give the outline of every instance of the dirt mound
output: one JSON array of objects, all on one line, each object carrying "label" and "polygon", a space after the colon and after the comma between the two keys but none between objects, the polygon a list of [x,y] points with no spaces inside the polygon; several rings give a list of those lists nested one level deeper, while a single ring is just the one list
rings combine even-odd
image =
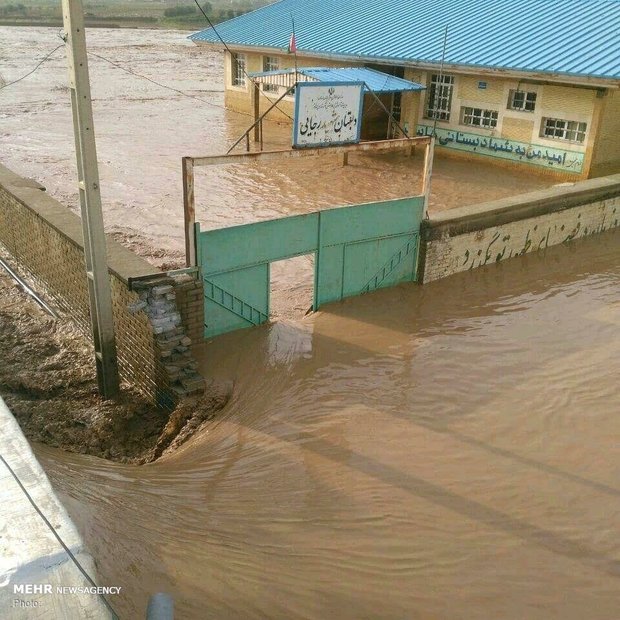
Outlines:
[{"label": "dirt mound", "polygon": [[29,440],[43,443],[75,452],[98,456],[118,461],[140,463],[151,461],[181,444],[224,405],[228,397],[225,390],[207,389],[208,396],[185,402],[172,412],[156,408],[125,387],[121,402],[104,401],[98,396],[92,349],[78,330],[67,320],[53,318],[42,310],[4,271],[0,270],[0,393],[11,409]]}]

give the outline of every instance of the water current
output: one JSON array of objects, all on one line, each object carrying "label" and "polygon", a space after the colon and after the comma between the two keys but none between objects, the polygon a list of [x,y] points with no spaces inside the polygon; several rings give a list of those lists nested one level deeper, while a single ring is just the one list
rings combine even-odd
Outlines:
[{"label": "water current", "polygon": [[338,303],[300,321],[284,321],[221,337],[206,347],[202,367],[207,376],[234,381],[233,398],[217,418],[172,456],[148,466],[130,467],[38,446],[36,452],[98,563],[101,584],[123,586],[123,594],[112,601],[125,619],[142,617],[149,594],[162,589],[174,595],[179,619],[393,619],[612,620],[618,618],[620,594],[620,471],[618,459],[620,342],[620,232],[616,231],[462,274],[424,286],[406,285]]},{"label": "water current", "polygon": [[[223,109],[223,55],[187,41],[187,31],[89,29],[87,37],[105,228],[123,242],[138,244],[143,237],[157,248],[156,257],[165,252],[174,257],[184,248],[181,172],[181,157],[223,154],[253,122],[250,116]],[[278,163],[201,168],[196,171],[196,216],[205,229],[279,217],[334,206],[401,197],[419,193],[422,169],[421,152],[414,158],[393,155],[351,156],[350,165],[343,169],[334,156]],[[74,210],[78,210],[76,171],[67,67],[62,48],[33,75],[0,92],[0,162],[16,172],[34,178],[47,187],[47,192]],[[491,175],[486,165],[439,158],[435,162],[431,208],[436,211],[531,191],[548,186],[557,181],[496,167]],[[0,75],[8,82],[25,74],[61,42],[56,28],[0,27]],[[289,148],[291,141],[291,127],[268,122],[265,128],[266,149]],[[176,89],[171,91],[154,82]],[[136,248],[148,254],[149,248]]]},{"label": "water current", "polygon": [[[620,344],[620,236],[616,231],[423,286],[407,285],[344,302],[302,319],[283,321],[219,338],[204,349],[204,375],[234,382],[233,398],[217,418],[172,456],[146,467],[129,467],[36,445],[37,453],[97,562],[101,585],[122,585],[123,593],[111,601],[124,619],[142,618],[149,594],[162,589],[174,595],[179,618],[436,619],[617,619],[620,596],[620,501],[618,443]],[[144,238],[161,253],[176,256],[182,248],[180,157],[222,153],[249,124],[249,118],[223,110],[222,56],[191,45],[180,32],[99,29],[87,33],[106,227],[125,243]],[[345,171],[329,161],[281,166],[212,169],[197,178],[198,217],[208,229],[340,204],[390,198],[417,192],[420,160],[390,156],[353,159]],[[0,160],[19,173],[36,178],[56,197],[76,210],[75,169],[66,66],[61,50],[36,73],[0,94]],[[550,181],[500,169],[438,158],[435,162],[431,211],[475,203],[550,185]],[[23,75],[59,42],[56,28],[0,28],[1,74],[8,81]],[[306,266],[277,278],[290,293],[311,270]],[[102,58],[202,99],[188,98],[131,75]],[[286,147],[289,129],[272,126],[269,147]]]}]

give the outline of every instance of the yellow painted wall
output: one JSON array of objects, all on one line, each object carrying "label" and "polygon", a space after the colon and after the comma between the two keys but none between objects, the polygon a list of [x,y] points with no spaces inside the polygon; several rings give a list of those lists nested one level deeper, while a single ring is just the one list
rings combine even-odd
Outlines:
[{"label": "yellow painted wall", "polygon": [[591,171],[593,175],[612,174],[620,172],[620,91],[608,90],[601,100],[602,109],[597,141],[594,148]]},{"label": "yellow painted wall", "polygon": [[[584,168],[581,177],[589,176],[591,161],[593,169],[620,160],[620,141],[617,137],[620,131],[620,99],[617,94],[608,96],[602,106],[594,88],[583,88],[505,78],[467,75],[452,73],[455,77],[451,117],[448,122],[439,121],[438,127],[458,131],[513,140],[528,144],[584,153]],[[574,143],[540,136],[544,117],[556,118],[586,123],[588,128],[585,143]],[[416,124],[433,122],[424,117],[426,91],[422,93],[407,93],[403,94],[401,122],[408,125],[410,136],[414,133]],[[493,130],[461,124],[461,108],[469,106],[498,111],[498,124]],[[227,107],[252,114],[250,90],[231,87],[230,59],[226,53],[226,86],[225,101]],[[515,89],[537,92],[536,108],[534,112],[508,110],[509,93]],[[270,113],[269,120],[290,121],[286,115],[293,116],[293,97],[284,99],[279,105],[284,114],[276,110]],[[298,57],[298,66],[350,66],[355,64],[312,58]],[[263,55],[256,53],[246,53],[248,72],[263,71]],[[414,68],[406,68],[404,78],[426,84],[431,73]],[[281,68],[292,68],[296,59],[291,55],[278,54]],[[261,94],[260,101],[261,114],[269,105],[268,99]],[[277,93],[268,92],[269,99],[277,98]],[[486,88],[478,88],[481,81],[486,83]],[[480,157],[474,153],[472,157]]]},{"label": "yellow painted wall", "polygon": [[[497,79],[481,78],[474,76],[461,76],[458,83],[458,94],[459,98],[471,102],[490,104],[499,104],[503,103],[504,97],[504,81]],[[486,88],[481,90],[478,86],[479,82],[486,82]]]},{"label": "yellow painted wall", "polygon": [[[225,104],[227,108],[248,114],[253,115],[250,87],[246,80],[246,88],[232,86],[230,54],[225,53]],[[267,119],[280,122],[289,122],[294,112],[294,97],[286,97],[278,103],[276,108],[268,114]],[[263,54],[251,53],[246,53],[246,71],[250,73],[263,71]],[[297,67],[316,67],[343,66],[339,63],[309,58],[297,57]],[[282,93],[260,91],[260,114],[262,114],[279,98]],[[268,56],[278,58],[281,69],[295,68],[295,57],[290,54],[269,54]]]},{"label": "yellow painted wall", "polygon": [[[420,108],[423,98],[423,91],[419,92],[415,92],[403,93],[401,103],[401,125],[407,128],[410,136],[414,136],[417,120],[420,114]],[[406,68],[404,74],[404,79],[419,83],[424,84],[424,77],[421,72],[410,68]]]},{"label": "yellow painted wall", "polygon": [[[454,77],[451,113],[449,121],[438,121],[438,128],[469,133],[484,137],[501,138],[518,141],[538,148],[545,147],[584,154],[584,167],[579,176],[586,179],[589,171],[590,156],[597,138],[598,116],[597,94],[595,88],[583,88],[551,84],[529,80],[518,81],[514,78],[491,78],[487,76],[473,76],[447,72]],[[587,123],[586,140],[582,143],[565,141],[541,135],[544,121],[546,117]],[[474,107],[496,111],[498,116],[495,128],[485,128],[468,125],[461,122],[463,107]],[[537,93],[535,111],[509,110],[510,90],[518,90]],[[432,119],[425,118],[425,101],[419,111],[418,122],[427,125],[432,124]],[[531,166],[514,161],[513,166],[526,165],[530,171]],[[429,71],[424,78],[429,84],[431,76]],[[479,88],[478,82],[486,82],[486,88]],[[539,167],[534,172],[543,174],[543,169]],[[471,152],[471,157],[477,156]]]},{"label": "yellow painted wall", "polygon": [[532,139],[535,132],[535,124],[533,120],[525,119],[517,117],[504,116],[502,126],[501,136],[506,139],[529,143]]},{"label": "yellow painted wall", "polygon": [[547,111],[556,110],[562,112],[569,110],[572,116],[579,115],[583,115],[588,116],[592,114],[596,92],[591,89],[576,88],[552,85],[548,84],[544,86],[541,104]]}]

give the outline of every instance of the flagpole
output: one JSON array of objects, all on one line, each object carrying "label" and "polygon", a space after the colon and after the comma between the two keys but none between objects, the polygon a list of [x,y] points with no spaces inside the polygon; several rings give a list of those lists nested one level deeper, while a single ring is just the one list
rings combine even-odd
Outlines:
[{"label": "flagpole", "polygon": [[296,43],[295,28],[294,19],[291,11],[292,31],[292,44],[294,56],[295,81],[297,83],[298,72],[297,49]]}]

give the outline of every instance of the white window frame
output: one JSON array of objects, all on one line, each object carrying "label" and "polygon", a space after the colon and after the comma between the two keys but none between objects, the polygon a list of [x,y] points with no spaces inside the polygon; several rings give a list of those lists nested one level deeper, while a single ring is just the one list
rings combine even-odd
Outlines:
[{"label": "white window frame", "polygon": [[246,78],[247,59],[245,54],[233,52],[231,55],[231,87],[237,88],[246,89],[247,85]]},{"label": "white window frame", "polygon": [[472,106],[462,106],[460,123],[463,125],[487,129],[494,129],[497,127],[499,112],[496,110],[485,109]]},{"label": "white window frame", "polygon": [[455,76],[446,74],[431,74],[429,83],[427,99],[426,99],[424,112],[425,118],[441,121],[449,121],[450,117],[455,81]]},{"label": "white window frame", "polygon": [[541,127],[540,136],[547,139],[554,140],[558,140],[580,144],[584,144],[587,134],[587,123],[578,121],[572,121],[564,119],[560,119],[549,117],[543,117],[541,121]]},{"label": "white window frame", "polygon": [[[537,92],[531,91],[524,91],[516,89],[510,89],[509,94],[507,109],[531,113],[535,111],[537,96]],[[519,104],[515,103],[515,95],[523,95],[523,101]]]},{"label": "white window frame", "polygon": [[[263,66],[263,72],[276,71],[280,69],[280,59],[276,56],[263,56],[262,64]],[[280,87],[275,84],[271,84],[263,83],[263,91],[266,92],[279,93]]]}]

